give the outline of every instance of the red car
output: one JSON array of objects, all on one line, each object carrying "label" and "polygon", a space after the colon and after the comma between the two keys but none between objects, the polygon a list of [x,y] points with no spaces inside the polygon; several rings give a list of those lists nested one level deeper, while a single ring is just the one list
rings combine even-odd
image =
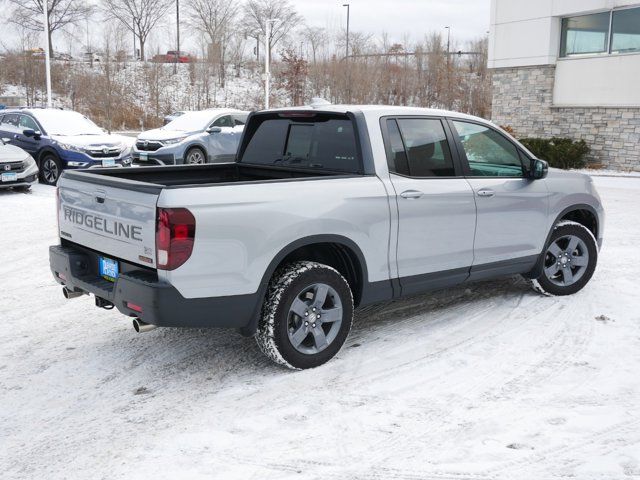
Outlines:
[{"label": "red car", "polygon": [[189,63],[193,62],[193,58],[190,54],[180,51],[167,51],[166,56],[166,63]]}]

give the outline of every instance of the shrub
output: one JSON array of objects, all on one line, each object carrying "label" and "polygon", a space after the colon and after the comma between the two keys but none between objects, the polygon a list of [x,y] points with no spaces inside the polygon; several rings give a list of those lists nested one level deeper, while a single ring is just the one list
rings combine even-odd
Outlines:
[{"label": "shrub", "polygon": [[562,138],[554,137],[549,139],[539,138],[529,138],[521,139],[520,142],[539,158],[547,161],[551,167],[566,169],[579,168],[583,168],[587,165],[585,157],[589,153],[590,149],[584,140],[575,141],[568,138]]}]

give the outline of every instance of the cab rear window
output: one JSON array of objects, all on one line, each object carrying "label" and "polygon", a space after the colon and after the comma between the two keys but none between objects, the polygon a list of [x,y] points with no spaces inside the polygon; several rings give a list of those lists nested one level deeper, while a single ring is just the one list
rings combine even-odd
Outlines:
[{"label": "cab rear window", "polygon": [[307,117],[254,117],[250,123],[251,128],[247,134],[248,138],[240,158],[240,163],[275,166],[287,166],[350,173],[361,173],[361,163],[358,152],[355,131],[352,120],[345,116],[325,115],[320,114]]}]

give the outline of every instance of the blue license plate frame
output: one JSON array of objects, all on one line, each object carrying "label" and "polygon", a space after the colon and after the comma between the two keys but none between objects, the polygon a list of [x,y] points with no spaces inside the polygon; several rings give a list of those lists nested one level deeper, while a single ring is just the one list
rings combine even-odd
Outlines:
[{"label": "blue license plate frame", "polygon": [[15,172],[10,172],[8,173],[2,173],[1,176],[1,181],[4,182],[14,182],[18,180],[17,173]]},{"label": "blue license plate frame", "polygon": [[115,260],[105,257],[99,257],[99,273],[101,277],[111,282],[115,282],[119,275],[119,263]]}]

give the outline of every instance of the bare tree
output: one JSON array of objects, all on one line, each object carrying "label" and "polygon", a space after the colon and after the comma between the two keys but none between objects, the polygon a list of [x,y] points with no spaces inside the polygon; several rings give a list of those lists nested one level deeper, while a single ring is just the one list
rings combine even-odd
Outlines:
[{"label": "bare tree", "polygon": [[315,65],[317,62],[317,54],[320,48],[327,42],[328,38],[327,34],[324,28],[318,27],[307,27],[301,32],[302,38],[311,46],[313,63]]},{"label": "bare tree", "polygon": [[209,43],[209,47],[207,52],[210,62],[219,64],[219,77],[221,86],[224,87],[226,75],[226,67],[227,45],[232,31],[232,27],[238,14],[239,8],[238,4],[227,0],[189,0],[187,17],[190,24],[198,31],[205,35]]},{"label": "bare tree", "polygon": [[163,18],[169,7],[173,5],[173,0],[102,0],[104,10],[108,16],[119,21],[130,31],[137,37],[139,43],[141,60],[145,60],[145,44],[150,33]]},{"label": "bare tree", "polygon": [[243,22],[245,26],[245,32],[248,37],[257,38],[260,36],[265,39],[266,33],[266,20],[278,20],[272,24],[270,31],[270,38],[265,42],[268,46],[270,59],[273,47],[289,33],[302,19],[288,0],[248,0],[244,7],[244,13]]},{"label": "bare tree", "polygon": [[[48,20],[47,32],[49,41],[49,54],[53,56],[53,52],[52,33],[70,25],[75,25],[80,21],[85,19],[92,14],[93,8],[89,3],[82,0],[48,0],[47,4]],[[44,27],[43,18],[44,14],[43,0],[8,0],[14,7],[10,15],[8,15],[8,21],[23,28],[34,31],[43,31]]]}]

